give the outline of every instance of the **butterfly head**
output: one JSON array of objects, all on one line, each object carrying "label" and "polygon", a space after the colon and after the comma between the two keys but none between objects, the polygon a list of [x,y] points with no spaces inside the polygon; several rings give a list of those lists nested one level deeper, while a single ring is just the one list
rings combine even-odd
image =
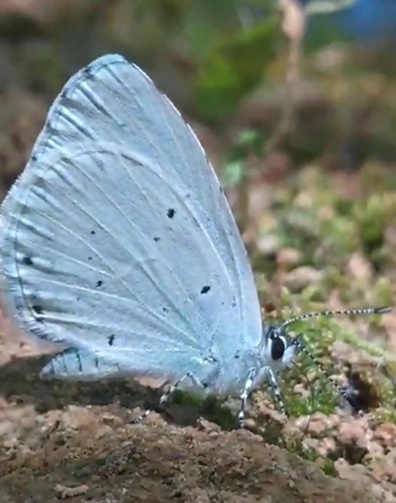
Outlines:
[{"label": "butterfly head", "polygon": [[275,374],[294,363],[296,356],[301,352],[308,356],[311,361],[318,369],[333,385],[337,390],[343,399],[357,412],[347,392],[336,383],[328,373],[303,344],[302,334],[292,338],[288,333],[287,328],[293,323],[315,317],[339,315],[355,315],[378,314],[384,314],[389,312],[393,309],[389,307],[382,307],[378,308],[367,308],[339,311],[330,311],[307,313],[290,319],[277,326],[270,326],[264,330],[263,343],[263,352],[266,363]]},{"label": "butterfly head", "polygon": [[266,362],[276,373],[287,367],[291,364],[298,354],[303,348],[302,333],[296,337],[291,337],[286,330],[278,326],[271,326],[266,329],[264,337],[265,344],[263,349]]},{"label": "butterfly head", "polygon": [[302,342],[302,333],[293,339],[287,332],[287,328],[294,323],[316,317],[326,317],[338,315],[355,315],[384,314],[389,312],[393,309],[390,307],[382,307],[378,308],[366,308],[337,311],[339,310],[306,313],[289,319],[277,326],[271,326],[265,331],[264,336],[267,348],[265,355],[275,361],[281,360],[286,363],[290,362],[295,355],[302,350],[307,351]]}]

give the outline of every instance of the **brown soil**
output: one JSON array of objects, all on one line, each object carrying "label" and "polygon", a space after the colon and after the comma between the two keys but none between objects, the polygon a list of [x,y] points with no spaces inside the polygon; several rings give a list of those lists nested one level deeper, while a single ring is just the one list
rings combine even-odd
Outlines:
[{"label": "brown soil", "polygon": [[327,477],[314,464],[305,462],[283,450],[266,444],[257,436],[246,431],[221,432],[216,430],[208,431],[192,427],[179,428],[160,421],[143,425],[128,425],[121,420],[116,407],[70,407],[65,411],[36,416],[20,409],[21,419],[26,418],[31,425],[25,433],[27,439],[7,448],[2,457],[2,479],[0,486],[4,502],[50,502],[69,497],[74,501],[141,502],[225,502],[229,503],[256,502],[365,502],[384,501],[374,495],[372,488],[356,481],[356,485]]},{"label": "brown soil", "polygon": [[64,498],[74,502],[192,502],[196,503],[223,502],[232,503],[253,502],[272,503],[313,502],[362,503],[396,501],[390,490],[380,485],[365,473],[346,464],[341,471],[348,480],[326,476],[318,465],[304,460],[286,450],[267,444],[261,436],[246,430],[222,431],[219,426],[206,420],[198,420],[180,407],[171,412],[167,420],[155,412],[142,424],[132,424],[136,413],[133,409],[155,399],[154,394],[141,386],[118,382],[85,384],[46,382],[39,379],[38,372],[47,356],[39,355],[37,350],[22,342],[3,317],[0,332],[0,497],[1,503],[38,502],[54,502]]}]

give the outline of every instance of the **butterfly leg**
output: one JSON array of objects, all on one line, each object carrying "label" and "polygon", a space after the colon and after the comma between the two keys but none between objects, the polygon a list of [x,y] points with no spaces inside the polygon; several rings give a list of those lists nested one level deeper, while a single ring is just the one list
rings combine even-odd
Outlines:
[{"label": "butterfly leg", "polygon": [[[182,383],[188,379],[192,381],[192,382],[196,387],[200,387],[204,389],[207,387],[207,384],[203,382],[195,376],[192,372],[189,372],[183,376],[178,380],[171,386],[169,388],[160,398],[159,403],[161,405],[165,404],[169,398],[172,393],[180,387]],[[139,423],[145,419],[152,411],[152,409],[147,409],[139,416],[132,423]]]},{"label": "butterfly leg", "polygon": [[203,388],[204,390],[207,386],[207,384],[202,382],[201,380],[196,377],[193,373],[189,372],[186,374],[174,383],[161,397],[159,401],[160,404],[162,405],[167,402],[167,401],[172,393],[180,387],[182,383],[188,379],[190,379],[194,385],[194,386]]},{"label": "butterfly leg", "polygon": [[268,367],[268,372],[269,380],[272,390],[273,394],[275,398],[278,403],[281,412],[287,416],[287,412],[284,405],[281,395],[281,392],[275,375],[272,369]]},{"label": "butterfly leg", "polygon": [[245,423],[245,413],[247,406],[247,400],[251,391],[252,391],[253,386],[256,375],[256,369],[251,369],[249,373],[242,392],[240,396],[241,402],[241,407],[238,416],[238,426],[243,428]]}]

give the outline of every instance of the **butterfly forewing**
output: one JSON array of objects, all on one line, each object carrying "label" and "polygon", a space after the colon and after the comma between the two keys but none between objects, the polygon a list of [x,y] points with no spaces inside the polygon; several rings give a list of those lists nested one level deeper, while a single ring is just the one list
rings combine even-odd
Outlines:
[{"label": "butterfly forewing", "polygon": [[261,337],[260,311],[253,276],[241,238],[217,179],[196,137],[169,100],[157,90],[146,74],[119,56],[104,56],[71,78],[51,108],[44,128],[36,143],[24,173],[11,190],[2,207],[0,233],[5,289],[19,321],[25,329],[40,337],[95,351],[99,355],[106,355],[140,373],[180,375],[188,371],[192,360],[208,357],[211,351],[227,353],[233,349],[256,347]]}]

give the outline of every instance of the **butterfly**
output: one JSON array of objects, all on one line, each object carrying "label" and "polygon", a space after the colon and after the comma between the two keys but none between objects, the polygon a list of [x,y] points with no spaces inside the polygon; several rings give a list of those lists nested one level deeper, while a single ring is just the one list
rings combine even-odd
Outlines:
[{"label": "butterfly", "polygon": [[[291,338],[286,329],[294,321],[323,313],[303,315],[273,327],[262,319],[254,278],[245,247],[219,181],[194,133],[168,98],[159,91],[144,72],[119,55],[106,55],[94,61],[70,79],[52,105],[25,169],[6,197],[0,211],[0,232],[2,291],[10,310],[26,334],[67,346],[41,370],[42,377],[68,379],[95,379],[120,375],[164,377],[171,385],[160,401],[165,401],[175,388],[190,389],[205,394],[240,396],[239,424],[243,425],[248,396],[265,381],[269,382],[281,404],[277,375],[304,349],[301,337]],[[350,313],[384,313],[388,308],[351,310]]]}]

